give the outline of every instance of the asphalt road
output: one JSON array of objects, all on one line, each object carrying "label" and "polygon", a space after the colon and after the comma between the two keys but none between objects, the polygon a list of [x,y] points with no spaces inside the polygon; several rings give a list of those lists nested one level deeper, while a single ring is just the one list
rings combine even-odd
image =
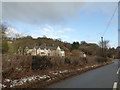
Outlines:
[{"label": "asphalt road", "polygon": [[94,70],[89,71],[80,75],[71,77],[61,81],[57,83],[55,83],[49,86],[48,88],[111,88],[113,87],[113,83],[116,81],[119,81],[117,80],[118,78],[117,73],[118,65],[118,61],[114,61],[114,63],[112,63],[112,64],[101,67]]}]

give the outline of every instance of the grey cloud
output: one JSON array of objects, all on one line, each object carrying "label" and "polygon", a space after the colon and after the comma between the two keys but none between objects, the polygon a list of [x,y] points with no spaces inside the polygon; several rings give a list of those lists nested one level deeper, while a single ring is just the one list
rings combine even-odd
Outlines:
[{"label": "grey cloud", "polygon": [[111,15],[114,11],[118,4],[117,2],[101,2],[97,3],[88,3],[88,7],[86,9],[91,11],[92,12],[100,11],[106,13],[104,14],[108,14]]},{"label": "grey cloud", "polygon": [[51,24],[62,24],[62,25],[66,23],[66,21],[72,19],[73,16],[81,10],[85,10],[89,13],[86,14],[93,12],[100,11],[110,15],[111,14],[112,14],[115,8],[116,4],[116,1],[114,4],[113,2],[109,3],[102,2],[98,3],[86,2],[3,2],[2,5],[2,14],[3,20],[9,21],[12,22],[22,22],[27,23],[32,25]]},{"label": "grey cloud", "polygon": [[16,21],[19,22],[23,22],[31,24],[59,24],[64,22],[65,24],[66,19],[70,19],[71,17],[75,15],[75,13],[79,11],[82,7],[85,4],[81,2],[77,3],[69,2],[55,2],[57,3],[53,2],[3,2],[2,5],[2,10],[3,20],[11,21],[16,22]]}]

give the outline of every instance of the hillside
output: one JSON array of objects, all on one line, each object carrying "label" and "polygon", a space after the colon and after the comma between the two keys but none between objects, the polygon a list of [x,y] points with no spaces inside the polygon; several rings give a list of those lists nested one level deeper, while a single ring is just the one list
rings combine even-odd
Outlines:
[{"label": "hillside", "polygon": [[[27,45],[27,47],[32,48],[36,46],[59,46],[66,51],[66,50],[70,50],[71,48],[71,44],[69,43],[63,42],[59,40],[55,39],[56,40],[49,38],[43,37],[35,39],[30,36],[26,36],[28,37],[19,38],[15,40],[11,40],[12,43],[8,43],[9,48],[10,50],[9,51],[9,55],[11,53],[12,54],[14,53],[12,52],[17,53],[18,48],[21,47],[23,50]],[[11,48],[12,46],[12,50]]]}]

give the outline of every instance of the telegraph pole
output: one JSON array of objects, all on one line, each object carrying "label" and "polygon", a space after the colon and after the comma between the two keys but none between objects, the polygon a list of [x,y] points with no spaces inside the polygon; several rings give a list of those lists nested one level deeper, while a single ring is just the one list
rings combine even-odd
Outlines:
[{"label": "telegraph pole", "polygon": [[[117,51],[118,55],[118,59],[120,59],[120,56],[119,58],[120,54],[120,0],[118,3],[118,50]],[[118,83],[117,85],[118,87],[117,86],[118,90],[120,90],[120,70],[118,73]],[[118,62],[118,71],[120,67],[120,60]]]},{"label": "telegraph pole", "polygon": [[104,54],[103,45],[103,37],[101,37],[101,41],[102,47],[102,55],[104,58]]},{"label": "telegraph pole", "polygon": [[102,47],[103,49],[103,37],[101,37]]}]

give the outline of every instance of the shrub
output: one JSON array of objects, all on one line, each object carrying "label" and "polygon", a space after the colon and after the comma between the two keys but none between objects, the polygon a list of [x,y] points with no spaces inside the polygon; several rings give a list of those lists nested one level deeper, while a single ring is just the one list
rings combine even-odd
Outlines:
[{"label": "shrub", "polygon": [[17,69],[22,67],[23,70],[26,70],[31,69],[31,64],[32,60],[31,56],[27,56],[23,55],[25,56],[21,55],[7,55],[3,54],[2,57],[2,68],[3,72],[7,72],[12,69],[10,68],[14,69],[11,71],[19,71]]},{"label": "shrub", "polygon": [[44,56],[40,57],[42,56],[33,56],[32,65],[32,69],[35,70],[41,70],[46,69],[50,67],[51,69],[52,65],[52,64],[49,58]]},{"label": "shrub", "polygon": [[69,58],[65,58],[64,64],[65,63],[66,64],[70,64],[71,63]]},{"label": "shrub", "polygon": [[2,72],[2,77],[4,78],[8,78],[11,74],[12,72],[13,74],[14,70],[15,69],[11,68],[9,70]]},{"label": "shrub", "polygon": [[80,60],[85,63],[89,63],[88,62],[87,58],[83,57],[81,57]]},{"label": "shrub", "polygon": [[99,63],[103,62],[107,62],[107,58],[103,57],[97,57],[95,60]]},{"label": "shrub", "polygon": [[73,60],[72,64],[74,65],[74,66],[79,64],[79,61],[77,60]]}]

